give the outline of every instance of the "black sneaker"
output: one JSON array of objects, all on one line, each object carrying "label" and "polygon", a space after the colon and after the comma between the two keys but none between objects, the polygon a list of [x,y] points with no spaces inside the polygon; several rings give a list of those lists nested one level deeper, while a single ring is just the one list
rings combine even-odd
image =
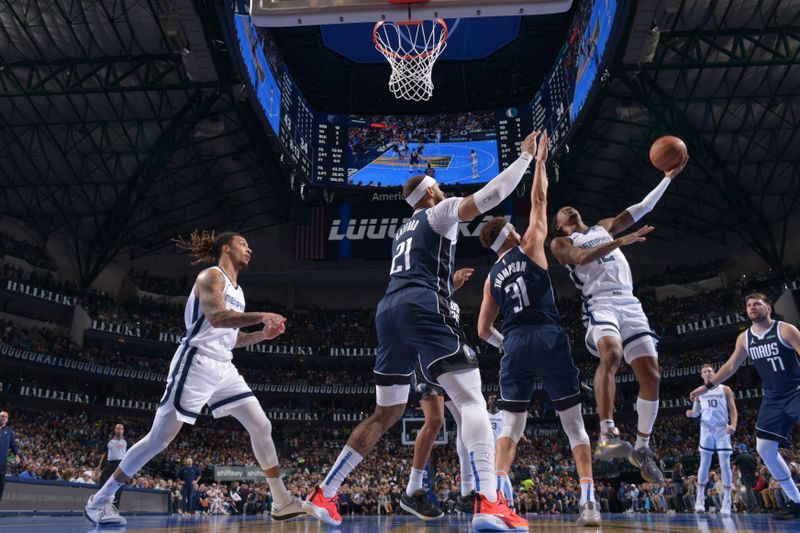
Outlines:
[{"label": "black sneaker", "polygon": [[455,503],[455,510],[460,513],[465,514],[474,514],[475,498],[475,493],[473,490],[469,495],[465,496],[459,496]]},{"label": "black sneaker", "polygon": [[773,514],[773,518],[776,520],[789,520],[800,519],[800,503],[791,502],[784,507]]},{"label": "black sneaker", "polygon": [[440,518],[444,515],[443,511],[430,500],[424,490],[420,489],[409,497],[404,490],[400,499],[400,506],[409,513],[425,521],[434,520]]}]

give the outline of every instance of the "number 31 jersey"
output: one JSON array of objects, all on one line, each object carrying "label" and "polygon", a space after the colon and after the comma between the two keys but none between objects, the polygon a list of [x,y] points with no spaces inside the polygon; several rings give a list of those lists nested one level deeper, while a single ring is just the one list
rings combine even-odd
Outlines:
[{"label": "number 31 jersey", "polygon": [[548,273],[528,257],[521,247],[517,246],[505,252],[493,266],[489,274],[490,292],[497,303],[503,316],[502,334],[506,335],[515,328],[521,326],[560,325],[560,317],[554,301],[552,286]]},{"label": "number 31 jersey", "polygon": [[[633,287],[630,267],[623,253],[618,248],[603,257],[584,265],[568,265],[570,276],[585,299],[601,296],[624,296],[631,295]],[[592,226],[585,232],[573,232],[569,237],[575,247],[582,249],[592,248],[610,242],[614,239],[603,226]]]}]

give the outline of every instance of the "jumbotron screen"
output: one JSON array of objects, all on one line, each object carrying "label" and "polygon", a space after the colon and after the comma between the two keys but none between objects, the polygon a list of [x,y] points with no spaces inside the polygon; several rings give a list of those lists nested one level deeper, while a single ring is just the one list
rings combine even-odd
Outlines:
[{"label": "jumbotron screen", "polygon": [[551,153],[555,153],[566,140],[600,74],[618,11],[617,0],[584,0],[578,2],[570,33],[553,66],[533,100],[503,109],[440,115],[366,116],[316,112],[302,94],[282,59],[269,30],[255,27],[248,16],[236,16],[236,31],[243,67],[257,103],[256,109],[267,124],[300,177],[318,186],[383,187],[401,186],[411,175],[427,173],[444,185],[463,185],[485,183],[516,159],[523,136],[534,129],[550,131]]}]

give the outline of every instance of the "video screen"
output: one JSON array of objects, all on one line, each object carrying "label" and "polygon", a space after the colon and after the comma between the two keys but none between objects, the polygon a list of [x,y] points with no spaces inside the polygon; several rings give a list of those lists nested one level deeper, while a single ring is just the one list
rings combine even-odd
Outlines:
[{"label": "video screen", "polygon": [[281,91],[277,82],[270,63],[265,55],[265,50],[270,50],[265,44],[258,31],[251,23],[249,17],[236,16],[236,29],[242,57],[249,76],[251,85],[257,94],[259,103],[263,110],[268,121],[277,136],[279,132],[281,100]]},{"label": "video screen", "polygon": [[470,113],[409,116],[351,116],[348,133],[348,183],[357,186],[401,186],[412,175],[428,174],[444,185],[485,183],[497,175],[499,170],[495,111]]}]

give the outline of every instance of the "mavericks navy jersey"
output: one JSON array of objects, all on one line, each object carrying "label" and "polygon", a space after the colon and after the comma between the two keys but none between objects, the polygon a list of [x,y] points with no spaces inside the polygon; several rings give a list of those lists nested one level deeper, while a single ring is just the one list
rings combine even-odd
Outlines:
[{"label": "mavericks navy jersey", "polygon": [[431,289],[442,297],[449,299],[453,292],[453,279],[456,239],[450,240],[436,232],[430,224],[427,214],[428,209],[420,209],[412,217],[397,229],[392,246],[392,261],[390,271],[390,281],[386,293],[389,294],[410,287],[421,287]]},{"label": "mavericks navy jersey", "polygon": [[800,389],[800,361],[797,353],[780,337],[780,321],[775,320],[770,329],[760,337],[755,334],[751,327],[746,330],[745,339],[748,355],[762,380],[765,396],[779,396]]},{"label": "mavericks navy jersey", "polygon": [[552,286],[548,273],[527,256],[521,247],[517,246],[509,250],[501,256],[492,268],[489,275],[490,291],[501,310],[503,317],[502,333],[504,334],[516,327],[531,325],[560,325],[560,317],[554,301]]}]

